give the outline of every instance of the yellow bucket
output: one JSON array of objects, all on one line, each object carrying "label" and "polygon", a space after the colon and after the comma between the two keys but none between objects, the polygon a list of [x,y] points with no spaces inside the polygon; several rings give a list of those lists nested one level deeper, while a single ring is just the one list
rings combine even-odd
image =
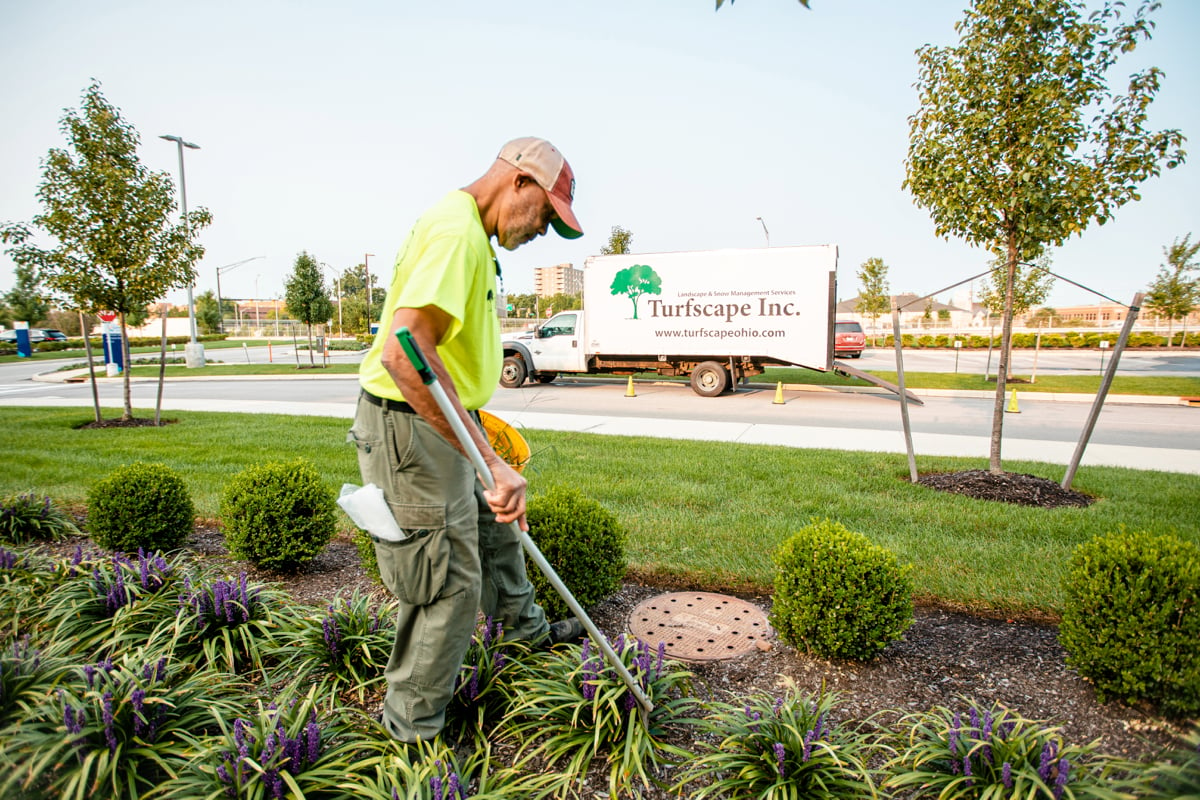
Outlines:
[{"label": "yellow bucket", "polygon": [[522,472],[531,458],[531,453],[528,443],[516,429],[504,420],[481,409],[479,415],[485,432],[493,449],[501,458],[518,472]]}]

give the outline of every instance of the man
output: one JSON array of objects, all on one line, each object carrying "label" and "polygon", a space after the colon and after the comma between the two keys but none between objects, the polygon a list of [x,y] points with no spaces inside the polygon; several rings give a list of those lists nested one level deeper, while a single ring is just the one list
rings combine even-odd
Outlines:
[{"label": "man", "polygon": [[[493,236],[504,249],[513,250],[553,229],[568,239],[583,235],[572,209],[574,178],[569,164],[547,140],[522,137],[506,144],[485,174],[464,189],[447,194],[418,220],[398,253],[376,338],[360,369],[361,393],[349,438],[356,443],[363,482],[379,485],[406,539],[400,542],[374,541],[381,577],[399,601],[396,636],[385,674],[387,689],[382,720],[393,737],[406,742],[432,738],[443,729],[445,713],[480,610],[503,623],[506,638],[556,642],[579,638],[582,628],[576,619],[548,625],[526,574],[521,545],[508,523],[515,521],[526,531],[526,481],[494,452],[479,425],[477,411],[490,399],[499,379],[503,359],[497,314],[499,265],[490,243]],[[403,325],[411,331],[492,473],[496,488],[485,491],[434,398],[414,370],[393,333]]]}]

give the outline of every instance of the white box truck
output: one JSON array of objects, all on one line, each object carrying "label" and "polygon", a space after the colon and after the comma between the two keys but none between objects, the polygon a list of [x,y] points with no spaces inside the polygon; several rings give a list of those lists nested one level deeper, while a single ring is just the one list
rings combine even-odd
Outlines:
[{"label": "white box truck", "polygon": [[798,365],[821,371],[831,369],[836,282],[837,248],[833,245],[812,246],[599,256],[588,258],[584,266],[583,309],[557,313],[536,329],[505,337],[501,386],[515,389],[531,379],[545,384],[564,374],[656,372],[665,376],[690,376],[692,388],[701,396],[718,396],[744,377],[761,374],[766,365]]}]

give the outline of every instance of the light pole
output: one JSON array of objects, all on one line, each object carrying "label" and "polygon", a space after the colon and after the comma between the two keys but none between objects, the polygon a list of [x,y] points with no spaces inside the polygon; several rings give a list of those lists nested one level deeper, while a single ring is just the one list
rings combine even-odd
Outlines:
[{"label": "light pole", "polygon": [[368,328],[367,332],[369,336],[371,332],[371,324],[372,320],[371,309],[372,302],[371,301],[370,275],[369,270],[369,258],[375,255],[367,253],[364,257],[364,266],[366,293],[366,319]]},{"label": "light pole", "polygon": [[338,330],[339,338],[343,336],[342,319],[342,301],[340,287],[340,275],[334,269],[324,262],[320,262],[321,265],[332,273],[335,279],[335,290],[338,300]]},{"label": "light pole", "polygon": [[[189,344],[185,346],[185,361],[188,368],[205,366],[203,345],[197,341],[196,330],[195,310],[193,297],[194,281],[187,286],[187,295],[189,322]],[[186,185],[183,150],[185,147],[191,149],[200,149],[198,145],[184,140],[176,135],[161,135],[160,138],[177,144],[180,178],[181,204],[185,233],[190,238],[187,215]]]},{"label": "light pole", "polygon": [[755,218],[761,223],[763,228],[766,240],[766,245],[769,249],[770,243],[769,232],[762,217],[760,216]]},{"label": "light pole", "polygon": [[256,256],[228,265],[216,268],[216,278],[219,322],[219,332],[223,333],[223,315],[220,284],[220,277],[222,273],[230,271],[237,267],[258,259],[262,259],[266,256]]}]

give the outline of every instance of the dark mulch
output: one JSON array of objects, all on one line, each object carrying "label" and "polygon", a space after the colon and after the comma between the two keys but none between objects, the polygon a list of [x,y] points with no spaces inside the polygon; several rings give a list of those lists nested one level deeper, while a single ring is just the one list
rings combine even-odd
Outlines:
[{"label": "dark mulch", "polygon": [[[91,421],[78,426],[78,429],[119,428],[144,427],[156,427],[157,425],[153,419],[143,418],[136,418],[126,419],[119,418],[115,419],[102,419],[99,421]],[[177,420],[161,420],[161,425],[172,424]]]},{"label": "dark mulch", "polygon": [[986,470],[967,470],[958,472],[926,474],[917,479],[920,484],[941,491],[964,495],[977,499],[1002,502],[1042,508],[1071,507],[1085,507],[1096,501],[1094,497],[1072,490],[1062,488],[1057,482],[1033,475],[1005,472],[996,474]]}]

